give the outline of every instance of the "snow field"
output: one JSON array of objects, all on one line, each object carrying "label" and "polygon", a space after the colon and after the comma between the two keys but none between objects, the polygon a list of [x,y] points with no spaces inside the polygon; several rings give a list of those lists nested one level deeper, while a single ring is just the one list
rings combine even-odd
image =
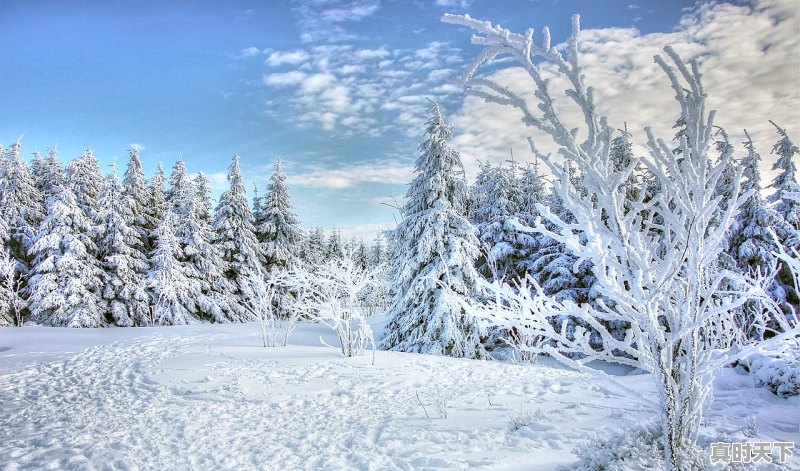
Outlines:
[{"label": "snow field", "polygon": [[[370,356],[343,359],[335,349],[318,346],[320,337],[335,345],[333,334],[320,324],[299,324],[289,347],[261,348],[258,323],[231,325],[198,325],[166,328],[85,330],[25,327],[0,331],[0,469],[120,469],[124,470],[295,469],[422,470],[428,469],[549,470],[575,462],[574,449],[593,433],[627,429],[652,418],[655,395],[649,376],[617,376],[618,383],[564,369],[543,359],[535,366],[380,351],[373,366]],[[701,441],[727,433],[734,441],[743,433],[747,416],[754,416],[762,439],[798,441],[798,397],[782,399],[754,386],[752,378],[727,369],[720,376]],[[434,401],[446,399],[447,418],[427,419],[417,396],[431,417],[440,417]],[[798,469],[796,459],[788,469]]]}]

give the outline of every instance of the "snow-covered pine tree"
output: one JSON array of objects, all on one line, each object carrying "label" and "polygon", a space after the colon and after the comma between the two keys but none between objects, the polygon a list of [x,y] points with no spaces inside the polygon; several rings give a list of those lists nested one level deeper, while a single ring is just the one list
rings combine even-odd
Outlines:
[{"label": "snow-covered pine tree", "polygon": [[253,305],[245,300],[246,292],[243,288],[246,281],[243,277],[247,273],[258,273],[261,251],[255,235],[252,220],[252,214],[247,200],[246,189],[241,173],[239,162],[239,156],[235,156],[229,168],[227,177],[231,187],[222,194],[216,210],[215,219],[213,226],[214,234],[214,244],[220,252],[224,276],[231,284],[231,295],[239,301],[233,306],[236,310],[234,321],[245,321],[253,318],[253,314],[243,306]]},{"label": "snow-covered pine tree", "polygon": [[304,261],[309,265],[309,269],[313,271],[313,268],[327,260],[327,252],[324,232],[321,228],[317,227],[308,234],[306,246],[304,252]]},{"label": "snow-covered pine tree", "polygon": [[482,252],[477,264],[478,271],[488,280],[512,279],[516,274],[515,266],[517,262],[518,251],[517,242],[517,231],[512,223],[511,218],[519,214],[520,189],[515,166],[508,167],[485,165],[481,167],[481,172],[473,189],[474,193],[471,219],[477,230]]},{"label": "snow-covered pine tree", "polygon": [[150,179],[148,187],[147,205],[149,213],[152,217],[150,222],[151,232],[149,236],[148,246],[151,250],[155,245],[155,234],[153,232],[160,223],[168,206],[166,200],[166,193],[165,188],[166,178],[164,169],[162,163],[158,162],[156,173]]},{"label": "snow-covered pine tree", "polygon": [[351,256],[353,260],[353,262],[357,269],[362,270],[367,270],[371,267],[369,252],[366,244],[363,239],[359,239],[356,244]]},{"label": "snow-covered pine tree", "polygon": [[386,262],[386,248],[384,242],[383,236],[379,233],[376,237],[371,247],[370,252],[370,259],[369,257],[370,268],[374,268]]},{"label": "snow-covered pine tree", "polygon": [[256,233],[267,264],[267,270],[271,271],[276,268],[287,268],[296,261],[298,249],[303,237],[296,214],[292,210],[291,201],[285,181],[282,162],[279,160],[275,165],[266,194],[260,201],[261,217],[257,220]]},{"label": "snow-covered pine tree", "polygon": [[200,171],[194,180],[194,182],[196,189],[196,202],[195,206],[199,220],[209,225],[213,224],[212,206],[210,194],[211,194],[210,181],[204,172]]},{"label": "snow-covered pine tree", "polygon": [[391,270],[389,278],[393,282],[388,324],[383,344],[387,349],[471,358],[479,358],[485,355],[481,341],[483,333],[477,320],[465,311],[464,304],[477,295],[479,276],[473,265],[478,255],[478,242],[474,228],[465,216],[465,205],[468,197],[460,155],[448,143],[453,131],[445,122],[438,106],[435,102],[430,106],[425,138],[419,145],[419,156],[415,164],[416,176],[407,191],[403,214],[404,218],[393,232],[390,258]]},{"label": "snow-covered pine tree", "polygon": [[197,310],[196,301],[190,288],[191,284],[187,275],[186,265],[180,261],[183,256],[179,241],[175,235],[176,216],[168,206],[155,230],[155,246],[150,257],[150,267],[147,277],[147,286],[151,293],[152,299],[152,306],[150,324],[155,325],[172,325],[187,324],[194,321],[194,314]]},{"label": "snow-covered pine tree", "polygon": [[36,186],[42,194],[44,202],[54,194],[58,188],[64,185],[64,168],[58,155],[56,146],[51,146],[48,151],[48,156],[42,160],[39,176],[34,176]]},{"label": "snow-covered pine tree", "polygon": [[131,219],[128,224],[135,229],[141,244],[140,249],[146,251],[150,249],[149,244],[150,234],[155,227],[160,216],[156,211],[158,209],[151,205],[151,192],[147,186],[147,182],[144,175],[140,155],[140,149],[134,145],[129,150],[128,155],[129,159],[122,184],[124,192],[131,207]]},{"label": "snow-covered pine tree", "polygon": [[103,184],[103,178],[97,158],[95,157],[91,148],[87,146],[86,151],[80,156],[68,163],[66,171],[66,186],[71,190],[75,197],[77,204],[94,225],[98,219],[99,205],[98,196]]},{"label": "snow-covered pine tree", "polygon": [[800,194],[800,188],[796,175],[796,166],[792,159],[795,155],[800,154],[800,150],[789,137],[785,129],[770,121],[776,128],[778,133],[781,137],[771,151],[779,157],[771,169],[779,172],[770,185],[775,192],[766,199],[782,217],[797,230],[800,230],[800,202],[790,196]]},{"label": "snow-covered pine tree", "polygon": [[97,252],[100,265],[103,270],[103,282],[102,297],[107,304],[109,313],[115,324],[121,326],[147,325],[149,321],[149,296],[145,288],[145,276],[148,266],[146,254],[142,250],[143,245],[140,233],[130,223],[135,220],[133,212],[136,205],[132,203],[129,195],[123,191],[123,187],[117,175],[116,165],[114,164],[111,175],[107,175],[98,198],[100,202],[99,217],[99,231]]},{"label": "snow-covered pine tree", "polygon": [[106,325],[105,314],[106,310],[101,298],[102,272],[94,255],[96,248],[90,235],[94,226],[80,207],[71,189],[63,185],[48,199],[47,214],[40,224],[36,241],[30,249],[34,258],[29,276],[29,307],[33,321],[49,325],[72,327],[97,327]]},{"label": "snow-covered pine tree", "polygon": [[[198,189],[190,177],[182,158],[174,165],[170,178],[171,187],[168,193],[167,202],[170,209],[176,218],[174,225],[174,235],[178,241],[180,255],[175,257],[185,269],[187,288],[194,302],[195,311],[191,312],[193,317],[208,319],[218,322],[228,322],[237,318],[232,307],[234,303],[232,297],[228,294],[230,287],[222,273],[219,252],[211,242],[212,235],[210,226],[200,217],[202,211],[197,211],[198,197]],[[185,306],[188,311],[192,306]]]},{"label": "snow-covered pine tree", "polygon": [[42,198],[36,187],[29,167],[21,155],[21,143],[19,139],[5,152],[0,170],[0,219],[4,220],[7,233],[7,243],[11,256],[18,262],[17,269],[24,274],[28,269],[29,263],[33,257],[29,252],[37,236],[38,226],[44,215],[44,209],[41,204]]},{"label": "snow-covered pine tree", "polygon": [[344,256],[344,247],[343,242],[341,238],[341,234],[335,227],[331,232],[326,245],[326,259],[330,260],[336,258],[340,258]]},{"label": "snow-covered pine tree", "polygon": [[40,204],[44,207],[46,199],[43,192],[43,188],[45,160],[39,151],[35,150],[33,154],[33,158],[30,164],[30,169],[32,178],[41,198]]}]

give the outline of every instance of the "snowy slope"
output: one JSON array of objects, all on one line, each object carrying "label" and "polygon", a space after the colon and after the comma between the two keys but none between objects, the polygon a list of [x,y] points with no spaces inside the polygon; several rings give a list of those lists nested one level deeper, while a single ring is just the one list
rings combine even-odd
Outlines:
[{"label": "snowy slope", "polygon": [[[387,470],[430,469],[549,470],[576,462],[575,448],[597,431],[605,435],[616,429],[629,429],[652,418],[654,392],[649,376],[617,376],[616,382],[570,371],[543,361],[534,367],[379,351],[373,366],[370,357],[341,358],[337,350],[319,346],[319,336],[334,345],[336,338],[321,325],[300,324],[285,348],[261,348],[257,323],[153,328],[71,329],[31,327],[0,329],[0,469],[344,469]],[[760,440],[798,442],[798,398],[780,399],[763,389],[754,389],[752,377],[725,370],[719,378],[701,443],[728,436],[741,439],[747,416],[755,416]],[[447,399],[447,418],[426,418],[417,394],[431,417],[440,417],[434,401]],[[786,469],[800,469],[795,458]],[[513,421],[530,423],[514,430]]]}]

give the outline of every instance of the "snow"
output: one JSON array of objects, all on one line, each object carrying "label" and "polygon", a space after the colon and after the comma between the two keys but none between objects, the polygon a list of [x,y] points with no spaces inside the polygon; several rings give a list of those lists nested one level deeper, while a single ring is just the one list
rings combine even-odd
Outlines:
[{"label": "snow", "polygon": [[[343,359],[337,349],[320,346],[320,338],[336,346],[336,335],[322,324],[298,324],[288,347],[262,348],[258,323],[135,328],[75,329],[28,326],[0,330],[0,469],[34,469],[423,469],[550,470],[577,462],[575,449],[598,432],[600,436],[641,425],[657,414],[655,387],[650,375],[625,375],[625,369],[610,369],[613,380],[568,370],[543,358],[533,366],[394,352],[378,351],[373,366],[370,355]],[[713,398],[698,440],[703,447],[726,436],[744,442],[748,417],[754,416],[760,441],[799,441],[798,397],[780,398],[754,385],[753,378],[727,368],[718,373]],[[447,419],[427,419],[416,395],[432,417],[439,417],[432,403],[439,397],[447,400]],[[381,335],[386,318],[371,318],[377,336]],[[800,460],[792,456],[787,469],[800,469]],[[530,424],[514,429],[512,420]]]}]

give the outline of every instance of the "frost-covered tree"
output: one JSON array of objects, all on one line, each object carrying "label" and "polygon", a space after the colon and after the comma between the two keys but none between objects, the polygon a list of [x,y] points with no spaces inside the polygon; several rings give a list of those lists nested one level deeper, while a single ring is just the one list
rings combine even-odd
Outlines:
[{"label": "frost-covered tree", "polygon": [[460,155],[447,143],[453,133],[451,127],[445,123],[438,105],[434,102],[428,110],[429,116],[424,139],[419,146],[419,156],[415,164],[416,176],[407,191],[403,214],[404,218],[393,232],[390,256],[390,278],[393,282],[388,324],[383,344],[387,349],[471,358],[483,357],[485,353],[481,343],[482,331],[478,321],[465,310],[464,301],[476,297],[479,275],[473,265],[478,255],[478,241],[473,226],[465,216],[465,205],[468,197]]},{"label": "frost-covered tree", "polygon": [[386,262],[386,249],[383,236],[380,234],[378,234],[375,239],[372,245],[370,250],[369,259],[370,267],[373,268],[383,264]]},{"label": "frost-covered tree", "polygon": [[796,172],[796,166],[792,159],[795,155],[800,154],[798,148],[789,137],[785,129],[781,128],[773,122],[781,139],[773,146],[772,153],[779,157],[771,169],[779,172],[770,185],[775,192],[766,199],[782,217],[797,230],[800,230],[800,202],[790,196],[800,193],[800,186],[797,181]]},{"label": "frost-covered tree", "polygon": [[356,243],[355,248],[352,253],[351,256],[356,267],[361,270],[366,270],[371,266],[370,259],[370,255],[366,244],[363,239],[359,239]]},{"label": "frost-covered tree", "polygon": [[[768,270],[778,260],[774,254],[779,252],[778,244],[787,247],[797,247],[800,242],[800,234],[772,208],[768,206],[761,196],[761,181],[759,169],[761,158],[746,130],[747,140],[744,144],[748,152],[747,156],[743,158],[741,164],[743,168],[741,190],[752,194],[743,203],[728,233],[728,254],[743,273]],[[787,301],[797,302],[797,295],[794,291],[791,273],[781,262],[775,279],[768,288],[768,292],[776,302],[788,311]],[[748,303],[747,310],[760,309],[760,303]],[[760,317],[760,311],[748,316],[750,325],[754,317]]]},{"label": "frost-covered tree", "polygon": [[58,189],[57,193],[48,199],[46,216],[40,224],[36,240],[30,249],[34,258],[29,276],[29,307],[33,321],[49,325],[72,327],[97,327],[106,325],[105,308],[101,298],[102,272],[94,255],[96,248],[90,234],[94,227],[79,205],[71,189],[65,186]]},{"label": "frost-covered tree", "polygon": [[79,207],[94,225],[98,219],[99,205],[98,196],[103,185],[103,178],[97,158],[95,157],[91,148],[87,146],[86,151],[77,158],[69,162],[66,171],[66,185],[73,193]]},{"label": "frost-covered tree", "polygon": [[517,232],[510,219],[518,215],[520,203],[520,189],[515,167],[494,166],[487,163],[482,166],[473,189],[471,219],[477,230],[482,252],[477,264],[478,271],[488,280],[514,278],[518,253]]},{"label": "frost-covered tree", "polygon": [[7,233],[7,244],[12,256],[18,263],[17,269],[25,272],[32,257],[29,252],[37,236],[37,228],[44,215],[44,210],[41,203],[42,198],[34,183],[29,167],[21,155],[21,143],[18,139],[4,154],[2,165],[0,165],[0,219],[4,220]]},{"label": "frost-covered tree", "polygon": [[[650,159],[642,160],[660,183],[660,192],[650,200],[625,201],[625,185],[639,158],[622,168],[616,168],[609,153],[613,132],[606,119],[597,115],[592,89],[586,85],[578,54],[579,20],[573,16],[573,32],[566,42],[566,56],[551,44],[547,28],[541,45],[534,42],[532,28],[524,35],[466,16],[444,15],[445,22],[466,26],[477,32],[471,41],[485,48],[464,75],[468,93],[494,103],[515,107],[523,116],[524,123],[553,138],[562,157],[584,171],[579,185],[574,184],[565,165],[544,158],[556,181],[556,191],[576,222],[563,221],[543,206],[541,214],[559,229],[555,231],[540,226],[535,229],[565,244],[578,258],[592,261],[599,301],[596,305],[553,300],[538,289],[533,296],[527,285],[498,287],[496,291],[503,302],[494,304],[486,316],[494,321],[551,340],[532,347],[583,370],[586,362],[599,359],[630,365],[651,373],[657,385],[666,470],[689,470],[704,467],[708,459],[695,443],[714,370],[760,347],[756,340],[722,352],[715,350],[729,329],[735,329],[735,312],[753,297],[765,298],[762,287],[737,274],[718,270],[716,261],[741,198],[721,209],[715,191],[730,155],[715,163],[709,163],[714,114],[705,112],[705,95],[696,61],[686,65],[670,47],[664,49],[672,64],[659,55],[654,58],[670,80],[685,126],[685,134],[680,137],[678,158],[669,142],[658,138],[647,128]],[[473,77],[478,66],[506,53],[519,62],[534,85],[536,106],[529,106],[527,99],[489,79]],[[581,127],[576,133],[560,117],[554,106],[548,80],[543,75],[542,64],[546,64],[568,81],[567,99],[582,114]],[[551,318],[565,314],[581,318],[602,336],[602,348],[592,347],[591,333],[578,329],[572,336],[551,324]],[[615,338],[601,321],[623,321],[630,325],[623,338]],[[783,319],[786,332],[776,335],[777,341],[800,332]],[[721,295],[718,289],[724,280],[733,280],[738,288]]]},{"label": "frost-covered tree", "polygon": [[[519,194],[518,211],[514,216],[518,222],[527,226],[533,226],[539,216],[538,206],[548,204],[549,197],[545,182],[539,170],[538,159],[533,165],[529,165],[523,169],[519,184]],[[532,272],[534,262],[539,258],[541,250],[550,240],[537,234],[532,234],[522,231],[516,231],[516,237],[517,253],[514,268],[516,278],[522,278]],[[529,141],[533,147],[533,142],[529,137]]]},{"label": "frost-covered tree", "polygon": [[327,259],[327,254],[324,231],[318,227],[309,232],[303,253],[304,260],[311,268]]},{"label": "frost-covered tree", "polygon": [[44,202],[55,193],[58,188],[64,185],[64,169],[57,153],[57,148],[54,146],[49,149],[47,157],[41,158],[37,170],[33,172],[34,181],[37,188],[42,195]]},{"label": "frost-covered tree", "polygon": [[32,178],[41,198],[40,204],[43,206],[46,199],[43,194],[44,171],[45,163],[45,159],[37,149],[33,154],[33,158],[30,164],[30,169]]},{"label": "frost-covered tree", "polygon": [[261,253],[260,247],[256,238],[252,221],[252,214],[247,199],[246,191],[239,164],[239,157],[235,156],[229,168],[227,176],[230,186],[222,195],[216,209],[215,220],[213,225],[214,237],[214,243],[220,253],[224,276],[231,284],[231,296],[242,301],[234,306],[237,310],[233,320],[239,321],[251,319],[252,315],[243,307],[248,305],[243,288],[243,274],[248,271],[257,273],[259,268]]},{"label": "frost-covered tree", "polygon": [[180,159],[174,166],[170,178],[171,187],[168,193],[167,202],[171,211],[176,217],[174,224],[174,235],[178,240],[180,255],[176,257],[185,269],[187,289],[194,300],[196,311],[192,312],[192,316],[206,318],[218,322],[229,322],[238,318],[234,308],[235,302],[228,293],[231,288],[224,275],[219,252],[212,242],[212,233],[210,225],[202,218],[202,211],[197,211],[198,197],[198,188],[187,172],[184,161]]},{"label": "frost-covered tree", "polygon": [[174,325],[191,323],[194,319],[194,314],[197,310],[196,301],[191,290],[186,265],[180,261],[183,256],[179,241],[175,235],[176,216],[169,207],[164,213],[155,231],[155,246],[150,258],[151,265],[147,278],[147,284],[152,296],[152,307],[150,325]]},{"label": "frost-covered tree", "polygon": [[97,254],[103,273],[103,282],[102,297],[107,304],[109,312],[115,324],[121,326],[147,325],[149,320],[149,296],[145,288],[145,274],[148,267],[146,254],[142,250],[143,245],[140,233],[130,223],[135,220],[133,212],[136,205],[131,203],[131,198],[123,189],[114,165],[111,175],[107,176],[98,198],[100,202],[99,217],[99,228]]},{"label": "frost-covered tree", "polygon": [[276,268],[286,268],[295,262],[299,246],[302,239],[302,232],[299,226],[299,221],[292,209],[290,198],[285,180],[282,163],[278,161],[275,165],[275,169],[270,181],[266,194],[260,202],[261,217],[256,226],[256,233],[269,270]]},{"label": "frost-covered tree", "polygon": [[[168,206],[166,199],[166,192],[165,188],[166,178],[163,166],[159,161],[156,172],[150,179],[148,187],[148,203],[150,214],[152,214],[152,219],[150,223],[153,229],[160,224],[162,218]],[[151,242],[154,242],[154,236],[150,235]],[[154,247],[151,243],[150,247]]]},{"label": "frost-covered tree", "polygon": [[284,273],[281,283],[286,284],[292,291],[297,293],[297,300],[293,308],[302,311],[305,317],[321,322],[333,330],[337,335],[342,356],[347,357],[363,355],[367,347],[376,348],[370,324],[366,320],[366,307],[363,298],[378,282],[380,274],[379,270],[362,270],[355,265],[349,253],[342,257],[333,258],[320,265],[314,273],[299,267]]},{"label": "frost-covered tree", "polygon": [[132,145],[129,151],[129,158],[125,174],[122,182],[123,190],[130,206],[131,219],[128,224],[137,231],[141,245],[139,249],[146,250],[150,248],[148,244],[150,234],[155,227],[160,216],[156,207],[152,205],[151,191],[147,188],[147,183],[143,171],[139,148]]},{"label": "frost-covered tree", "polygon": [[326,259],[331,260],[329,259],[338,258],[344,256],[344,248],[343,243],[341,238],[341,234],[338,230],[334,228],[331,232],[326,245]]},{"label": "frost-covered tree", "polygon": [[195,205],[198,218],[203,222],[210,226],[213,222],[212,205],[210,196],[211,190],[210,185],[210,181],[204,172],[200,171],[194,180],[194,182],[196,189],[196,203]]},{"label": "frost-covered tree", "polygon": [[19,280],[15,272],[16,262],[5,249],[0,246],[0,326],[10,326],[18,324],[15,314],[15,300],[18,296],[18,284]]}]

